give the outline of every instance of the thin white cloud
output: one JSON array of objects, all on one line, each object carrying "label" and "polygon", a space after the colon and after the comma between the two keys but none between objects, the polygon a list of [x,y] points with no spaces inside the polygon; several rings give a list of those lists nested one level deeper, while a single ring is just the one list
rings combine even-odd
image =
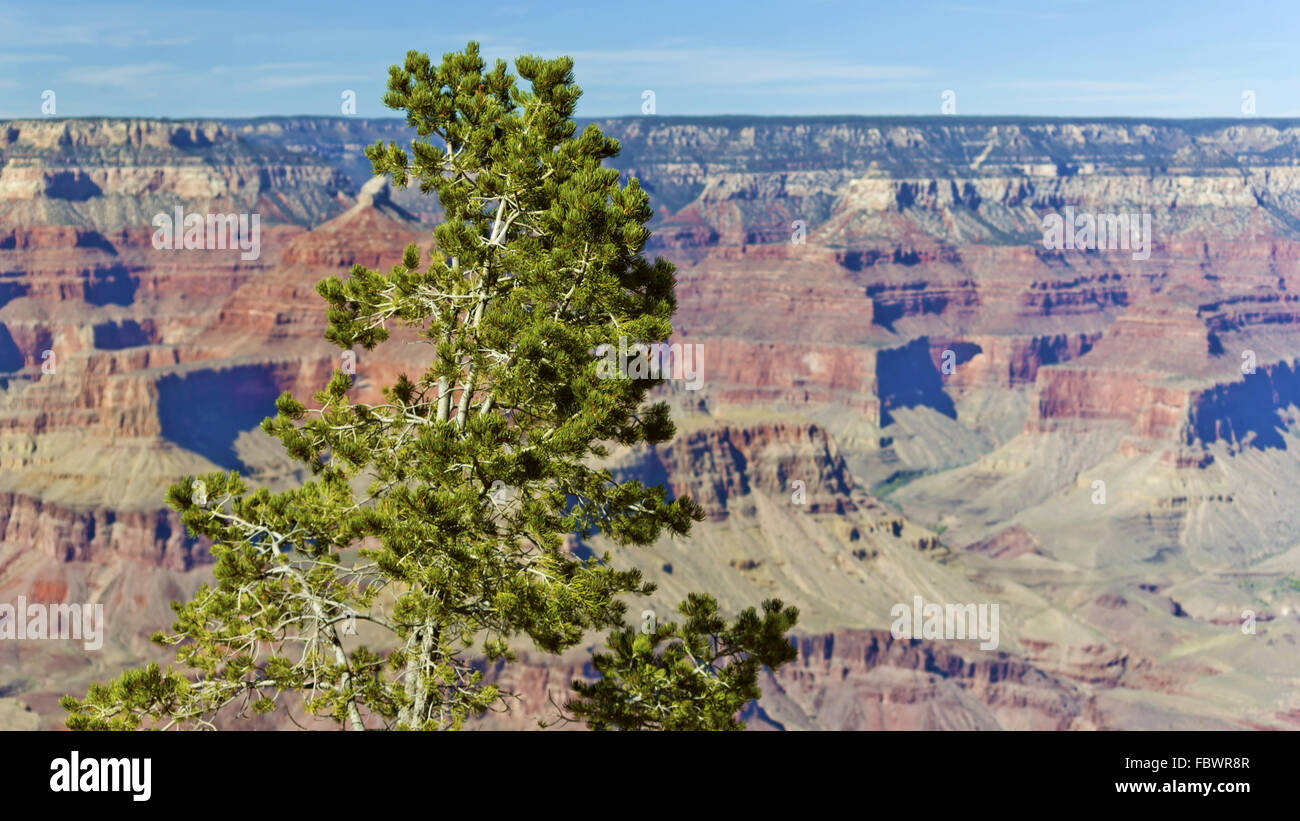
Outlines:
[{"label": "thin white cloud", "polygon": [[262,87],[271,88],[295,88],[327,84],[352,83],[366,82],[369,78],[359,75],[302,75],[298,76],[289,76],[269,77],[259,83]]},{"label": "thin white cloud", "polygon": [[62,15],[78,22],[52,22],[48,9],[41,9],[48,13],[41,16],[28,15],[20,16],[9,9],[0,9],[0,46],[34,47],[47,46],[107,46],[115,48],[138,48],[188,45],[197,39],[193,36],[179,36],[165,31],[161,37],[126,23],[119,13],[103,9],[81,8],[74,14]]},{"label": "thin white cloud", "polygon": [[139,45],[147,47],[170,47],[186,45],[193,43],[197,39],[194,37],[179,37],[175,38],[167,38],[143,41]]},{"label": "thin white cloud", "polygon": [[999,83],[992,84],[994,88],[1003,88],[1076,90],[1081,91],[1104,92],[1149,91],[1157,87],[1153,84],[1149,83],[1126,81],[1070,80],[1043,80],[1041,81],[1022,81]]},{"label": "thin white cloud", "polygon": [[245,67],[240,67],[247,70],[258,72],[295,70],[321,68],[333,64],[318,62],[289,62],[285,63],[268,63]]},{"label": "thin white cloud", "polygon": [[26,55],[18,54],[11,54],[7,55],[0,55],[0,64],[15,64],[45,62],[54,62],[67,61],[66,57],[57,55],[41,54]]},{"label": "thin white cloud", "polygon": [[852,83],[860,84],[919,80],[934,74],[930,68],[904,65],[878,65],[846,60],[809,58],[767,50],[721,47],[672,47],[655,49],[603,50],[579,50],[556,52],[571,55],[584,73],[606,77],[625,76],[631,81],[671,83],[697,83],[702,80],[712,87],[766,86],[791,84]]},{"label": "thin white cloud", "polygon": [[159,76],[176,70],[174,66],[162,63],[149,63],[144,64],[113,66],[85,66],[67,70],[60,75],[61,81],[79,85],[102,86],[131,89],[149,85]]},{"label": "thin white cloud", "polygon": [[30,22],[5,14],[0,14],[0,45],[11,46],[86,45],[96,43],[95,27],[83,23],[71,24],[51,24],[40,22]]}]

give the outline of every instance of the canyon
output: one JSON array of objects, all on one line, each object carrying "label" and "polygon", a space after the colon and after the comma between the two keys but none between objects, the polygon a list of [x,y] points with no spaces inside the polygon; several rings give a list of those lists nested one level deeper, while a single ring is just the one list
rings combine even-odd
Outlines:
[{"label": "canyon", "polygon": [[[1026,729],[1293,728],[1300,726],[1300,504],[1300,374],[1300,304],[1288,285],[1300,259],[1300,123],[1288,121],[1032,120],[1008,118],[642,118],[597,121],[624,146],[612,165],[647,188],[656,212],[649,249],[679,267],[674,342],[698,348],[703,368],[699,390],[670,379],[657,394],[673,406],[679,436],[661,447],[614,451],[610,469],[698,499],[708,516],[688,537],[633,550],[571,536],[569,549],[641,568],[660,588],[643,606],[663,616],[687,591],[710,590],[731,610],[774,595],[801,608],[797,661],[763,678],[764,698],[745,711],[751,729]],[[64,120],[0,121],[0,600],[104,603],[109,635],[99,653],[53,643],[0,642],[0,727],[60,727],[58,697],[160,653],[147,636],[171,623],[169,606],[210,577],[210,558],[161,501],[168,485],[183,477],[226,468],[278,489],[304,476],[257,427],[282,390],[309,398],[344,360],[329,342],[316,282],[356,263],[383,269],[411,242],[426,250],[439,214],[434,200],[372,178],[362,146],[412,137],[401,120],[278,118],[222,121]],[[550,719],[573,679],[589,675],[586,646],[556,658],[525,650],[521,664],[487,670],[519,698],[519,707],[480,724],[522,729]],[[889,609],[913,600],[1000,605],[1000,646],[891,636]],[[156,250],[152,217],[174,212],[261,214],[261,252]],[[1073,213],[1150,215],[1150,253],[1044,246],[1044,216]],[[424,365],[420,348],[400,341],[351,356],[361,398]]]}]

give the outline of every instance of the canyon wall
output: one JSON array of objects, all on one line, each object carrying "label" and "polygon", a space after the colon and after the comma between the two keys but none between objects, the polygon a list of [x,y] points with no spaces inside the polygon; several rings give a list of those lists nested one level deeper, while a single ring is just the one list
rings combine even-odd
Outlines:
[{"label": "canyon wall", "polygon": [[[728,608],[778,594],[806,612],[798,663],[770,678],[750,724],[770,728],[1288,726],[1300,699],[1300,671],[1285,653],[1298,631],[1288,580],[1299,577],[1294,496],[1300,311],[1288,284],[1300,259],[1300,125],[1289,121],[1077,121],[1000,118],[649,118],[600,121],[624,148],[612,164],[649,190],[656,213],[650,249],[679,267],[674,343],[698,345],[704,374],[697,391],[671,379],[658,394],[674,406],[680,436],[655,450],[615,454],[614,468],[699,499],[709,514],[690,539],[618,557],[662,582],[655,608],[696,587],[716,590]],[[371,181],[363,146],[411,137],[401,120],[268,118],[236,121],[52,120],[0,122],[0,595],[73,595],[126,602],[112,652],[92,662],[58,655],[44,679],[38,650],[13,650],[25,671],[0,687],[57,724],[56,695],[150,652],[140,637],[167,624],[166,605],[207,574],[205,545],[190,539],[161,501],[169,483],[213,469],[237,470],[277,488],[303,475],[256,428],[282,390],[308,398],[344,360],[326,341],[317,281],[357,263],[383,269],[412,241],[425,250],[440,213],[433,199]],[[1001,655],[889,636],[890,606],[918,595],[1005,607]],[[155,215],[259,214],[261,251],[155,249]],[[1129,214],[1151,230],[1124,248],[1044,248],[1044,216]],[[427,364],[428,349],[403,336],[373,352],[353,351],[359,397]],[[537,699],[582,668],[581,655],[557,661],[531,656],[520,687]],[[1243,635],[1232,620],[1245,609],[1267,616],[1261,634]],[[598,553],[610,547],[599,538],[572,547]]]}]

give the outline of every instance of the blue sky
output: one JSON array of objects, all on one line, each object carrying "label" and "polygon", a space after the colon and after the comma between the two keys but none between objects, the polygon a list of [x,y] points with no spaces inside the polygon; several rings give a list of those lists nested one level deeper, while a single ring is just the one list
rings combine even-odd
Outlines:
[{"label": "blue sky", "polygon": [[43,91],[54,91],[58,116],[227,117],[306,114],[339,115],[343,91],[355,91],[357,116],[392,116],[380,103],[388,66],[413,47],[438,57],[474,38],[491,57],[571,54],[584,95],[580,116],[640,114],[643,90],[653,90],[658,115],[940,114],[944,91],[954,91],[957,115],[1240,117],[1243,91],[1253,91],[1258,117],[1300,117],[1300,3],[1294,0],[1270,2],[1011,0],[855,2],[792,0],[785,2],[625,2],[334,2],[282,0],[136,4],[0,1],[0,117],[40,117]]}]

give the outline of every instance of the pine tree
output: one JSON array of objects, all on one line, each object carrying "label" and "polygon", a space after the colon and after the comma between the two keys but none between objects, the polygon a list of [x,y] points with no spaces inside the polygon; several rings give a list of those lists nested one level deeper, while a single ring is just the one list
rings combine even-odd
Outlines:
[{"label": "pine tree", "polygon": [[731,626],[719,614],[713,597],[694,593],[677,608],[685,619],[683,624],[646,625],[642,632],[630,627],[610,633],[608,644],[613,653],[595,653],[592,665],[601,676],[594,682],[574,681],[575,697],[568,702],[566,719],[584,721],[595,730],[740,730],[746,726],[736,716],[749,701],[760,699],[758,676],[762,666],[775,669],[797,658],[787,633],[797,622],[797,608],[783,606],[779,600],[765,601],[761,619],[753,607],[742,612]]},{"label": "pine tree", "polygon": [[[302,487],[278,493],[250,488],[238,474],[211,474],[172,485],[166,497],[191,533],[211,540],[216,580],[175,609],[174,633],[156,635],[189,673],[149,665],[63,702],[71,729],[210,727],[216,715],[296,706],[348,728],[452,729],[506,700],[475,660],[514,660],[512,640],[525,637],[543,652],[556,653],[580,643],[590,630],[608,629],[623,660],[625,596],[654,591],[637,570],[615,570],[609,554],[578,561],[562,549],[564,533],[603,534],[617,545],[647,545],[666,533],[681,536],[704,515],[697,504],[596,467],[610,444],[656,444],[675,435],[666,403],[644,404],[659,379],[599,378],[596,348],[667,340],[675,307],[673,266],[643,257],[651,211],[645,190],[601,164],[620,149],[593,124],[579,134],[572,116],[579,96],[570,59],[517,58],[521,88],[501,60],[488,72],[475,42],[436,65],[416,51],[391,70],[384,104],[403,112],[416,134],[408,152],[392,143],[366,149],[376,173],[437,196],[445,217],[424,260],[414,244],[388,273],[354,265],[345,279],[330,276],[317,286],[328,307],[327,339],[343,349],[374,349],[402,324],[430,346],[430,367],[413,380],[403,373],[375,405],[349,400],[351,377],[339,370],[310,408],[286,392],[262,427],[314,474]],[[720,645],[737,660],[724,669],[700,649],[700,635],[719,632],[712,606],[692,598],[685,632],[662,655],[676,683],[686,656],[701,660],[710,717],[698,726],[733,726],[719,715],[758,695],[749,672],[787,658],[772,646],[793,623],[793,612],[769,602],[765,622],[744,614]],[[675,698],[657,685],[649,697],[630,667],[612,665],[610,682],[579,693],[574,712],[593,726],[692,726],[679,715],[695,704],[671,705],[672,720],[619,709],[620,700]],[[359,623],[388,637],[379,650],[348,640],[344,626]],[[657,663],[639,648],[636,664]],[[700,690],[674,683],[690,699]],[[656,632],[654,646],[677,635]]]}]

